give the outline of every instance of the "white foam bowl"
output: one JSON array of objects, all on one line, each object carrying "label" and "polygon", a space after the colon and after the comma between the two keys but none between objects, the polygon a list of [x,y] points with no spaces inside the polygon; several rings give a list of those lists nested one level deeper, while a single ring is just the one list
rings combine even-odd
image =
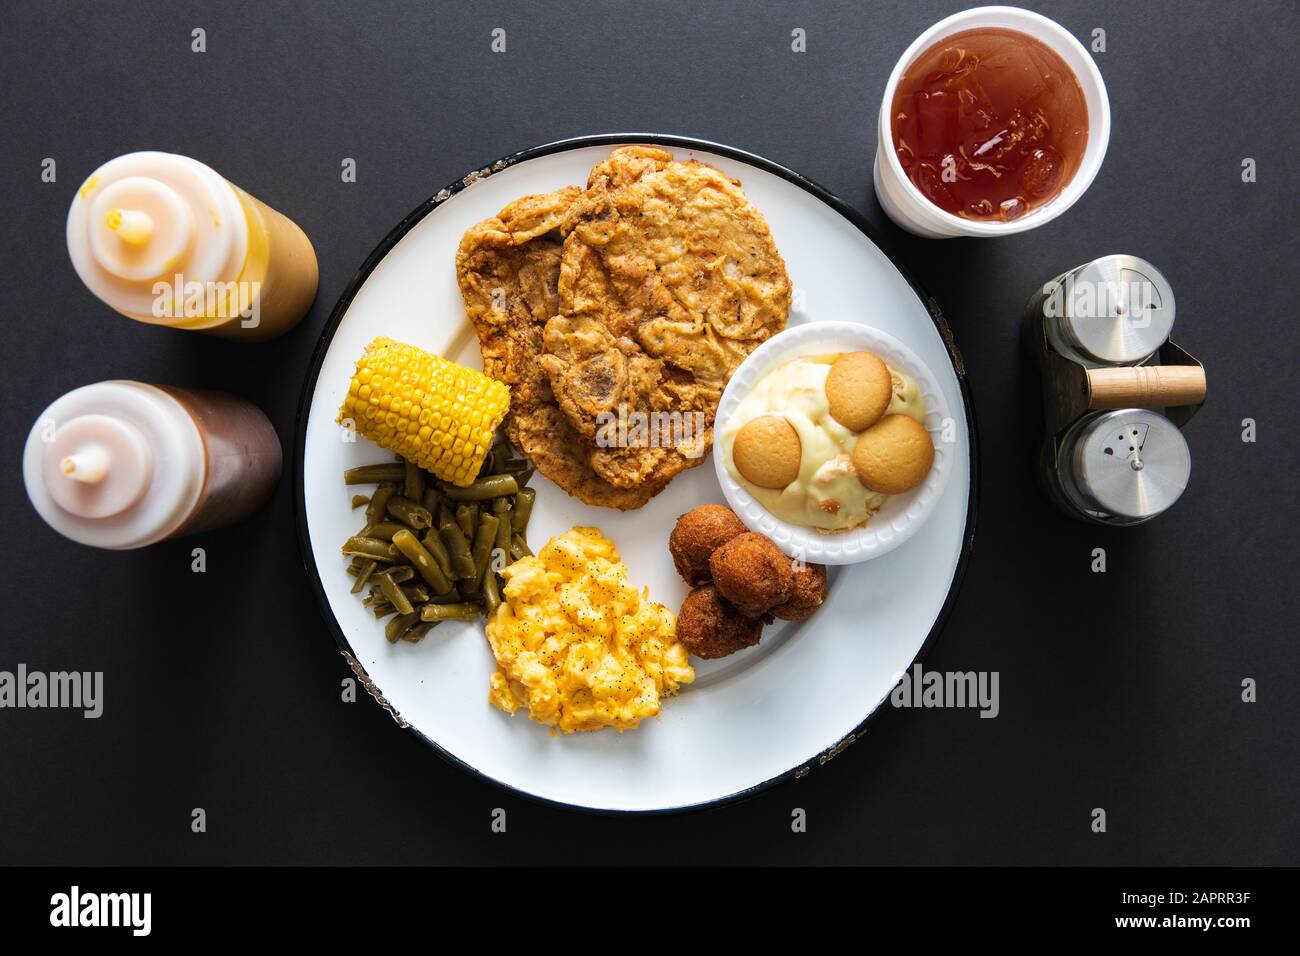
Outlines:
[{"label": "white foam bowl", "polygon": [[[756,349],[734,372],[720,400],[716,417],[714,463],[717,476],[727,501],[748,528],[770,537],[787,555],[820,564],[843,565],[875,559],[899,547],[918,530],[933,511],[946,486],[953,466],[952,444],[957,430],[937,379],[912,350],[891,335],[860,323],[823,321],[787,328]],[[926,405],[925,425],[935,445],[934,464],[922,484],[910,491],[889,497],[865,527],[828,533],[791,524],[774,516],[731,476],[724,461],[731,456],[731,443],[721,437],[740,403],[769,371],[799,356],[859,351],[871,351],[915,380]]]},{"label": "white foam bowl", "polygon": [[[1074,36],[1056,22],[1029,10],[1006,6],[986,6],[966,10],[942,20],[923,32],[900,57],[886,85],[878,119],[878,143],[873,172],[877,197],[884,211],[899,227],[926,238],[992,237],[1022,232],[1042,225],[1062,214],[1082,196],[1098,173],[1107,150],[1111,120],[1106,86],[1092,56]],[[955,33],[978,28],[998,28],[1014,30],[1033,37],[1058,54],[1074,74],[1082,88],[1088,113],[1088,140],[1077,171],[1055,198],[1010,222],[969,220],[945,211],[924,196],[903,169],[893,145],[891,114],[896,89],[906,68],[927,48]]]}]

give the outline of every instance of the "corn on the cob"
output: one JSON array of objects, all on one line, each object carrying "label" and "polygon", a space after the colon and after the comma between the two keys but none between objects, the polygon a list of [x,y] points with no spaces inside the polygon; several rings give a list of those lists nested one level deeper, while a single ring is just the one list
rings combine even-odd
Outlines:
[{"label": "corn on the cob", "polygon": [[358,433],[434,474],[438,478],[459,486],[469,486],[477,476],[492,442],[493,432],[505,416],[510,399],[507,386],[479,372],[381,336],[369,344],[358,362],[337,420],[341,425],[350,420]]}]

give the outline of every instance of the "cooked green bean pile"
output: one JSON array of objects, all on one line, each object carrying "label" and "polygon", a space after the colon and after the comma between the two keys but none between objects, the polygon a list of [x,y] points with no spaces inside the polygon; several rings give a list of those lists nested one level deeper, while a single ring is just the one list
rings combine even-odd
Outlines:
[{"label": "cooked green bean pile", "polygon": [[440,481],[408,461],[368,465],[345,471],[347,485],[377,484],[372,496],[353,495],[352,508],[365,507],[366,526],[343,544],[342,554],[352,560],[346,571],[355,578],[351,593],[366,593],[362,600],[378,619],[392,616],[385,626],[387,640],[417,642],[436,624],[449,620],[472,621],[492,614],[502,601],[500,571],[511,562],[532,554],[525,539],[536,492],[527,486],[534,469],[525,459],[514,456],[508,444],[500,441],[489,452],[478,478],[468,487],[459,487]]}]

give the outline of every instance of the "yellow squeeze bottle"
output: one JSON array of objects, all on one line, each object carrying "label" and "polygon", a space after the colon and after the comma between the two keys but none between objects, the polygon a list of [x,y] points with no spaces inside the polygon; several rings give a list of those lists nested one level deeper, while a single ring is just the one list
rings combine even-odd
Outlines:
[{"label": "yellow squeeze bottle", "polygon": [[74,195],[67,219],[67,243],[73,266],[92,293],[121,314],[138,321],[248,341],[265,340],[285,333],[304,317],[314,299],[318,280],[317,260],[309,239],[294,222],[228,181],[202,162],[175,154],[147,151],[118,156],[95,171]]}]

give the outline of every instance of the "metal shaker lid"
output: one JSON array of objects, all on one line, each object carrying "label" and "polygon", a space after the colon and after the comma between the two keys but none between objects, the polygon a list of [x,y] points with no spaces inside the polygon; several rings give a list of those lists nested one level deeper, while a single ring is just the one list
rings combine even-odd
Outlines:
[{"label": "metal shaker lid", "polygon": [[1061,334],[1084,356],[1103,364],[1133,364],[1144,360],[1156,351],[1169,337],[1175,319],[1175,300],[1171,286],[1159,270],[1143,259],[1128,255],[1111,255],[1090,262],[1064,277],[1058,324]]},{"label": "metal shaker lid", "polygon": [[1174,504],[1183,492],[1189,480],[1191,463],[1189,450],[1180,430],[1163,415],[1144,409],[1123,409],[1104,413],[1083,421],[1073,449],[1074,486],[1104,515],[1127,520],[1140,520],[1159,514]]}]

